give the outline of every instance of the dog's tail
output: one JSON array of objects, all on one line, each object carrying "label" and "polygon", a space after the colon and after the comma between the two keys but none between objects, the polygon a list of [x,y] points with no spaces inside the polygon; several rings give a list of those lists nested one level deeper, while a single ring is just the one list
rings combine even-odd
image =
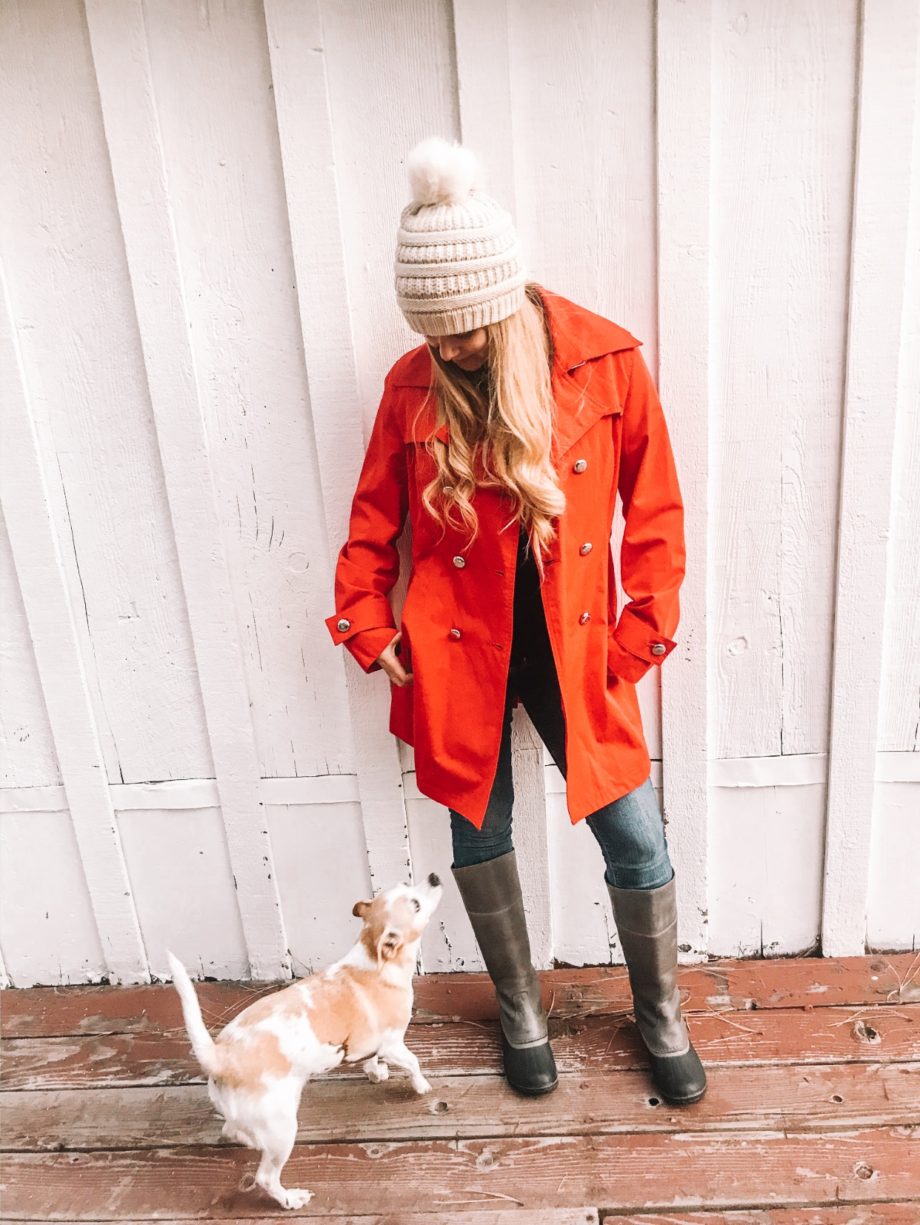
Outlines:
[{"label": "dog's tail", "polygon": [[185,968],[175,955],[167,949],[167,956],[174,983],[180,998],[184,1020],[194,1053],[203,1070],[210,1076],[218,1073],[220,1063],[215,1045],[204,1023],[198,999],[192,982]]}]

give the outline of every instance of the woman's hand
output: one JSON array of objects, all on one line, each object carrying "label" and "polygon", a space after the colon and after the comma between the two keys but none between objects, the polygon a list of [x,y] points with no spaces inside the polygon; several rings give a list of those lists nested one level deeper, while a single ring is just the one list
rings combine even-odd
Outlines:
[{"label": "woman's hand", "polygon": [[398,686],[402,687],[413,679],[413,674],[404,669],[398,657],[397,650],[402,638],[402,631],[399,631],[378,657],[376,661],[387,674],[390,680]]}]

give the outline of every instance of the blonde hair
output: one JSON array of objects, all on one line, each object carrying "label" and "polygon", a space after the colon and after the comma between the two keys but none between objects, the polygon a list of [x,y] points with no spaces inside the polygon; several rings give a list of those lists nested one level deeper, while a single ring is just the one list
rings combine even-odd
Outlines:
[{"label": "blonde hair", "polygon": [[551,520],[565,511],[565,501],[550,455],[555,409],[551,383],[552,340],[537,284],[528,281],[523,306],[501,321],[485,326],[488,334],[487,381],[484,387],[477,377],[483,369],[472,374],[442,360],[437,350],[431,348],[432,382],[419,414],[434,393],[438,422],[448,422],[450,445],[432,436],[426,445],[437,466],[437,474],[422,491],[422,504],[443,527],[468,527],[471,544],[479,533],[479,520],[471,499],[477,485],[504,488],[514,505],[512,520],[519,519],[528,531],[540,577],[544,575],[543,554],[557,533]]}]

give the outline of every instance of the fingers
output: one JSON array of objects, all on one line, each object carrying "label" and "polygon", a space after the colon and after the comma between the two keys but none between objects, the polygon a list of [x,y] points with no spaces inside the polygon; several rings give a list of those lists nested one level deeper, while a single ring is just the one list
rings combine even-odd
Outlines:
[{"label": "fingers", "polygon": [[391,666],[388,670],[391,679],[397,684],[401,686],[412,680],[413,674],[405,669],[394,652],[391,659]]},{"label": "fingers", "polygon": [[399,659],[396,650],[402,639],[402,634],[400,630],[393,638],[378,658],[381,668],[385,671],[392,682],[401,687],[413,680],[413,674],[405,669]]},{"label": "fingers", "polygon": [[412,680],[412,673],[406,670],[399,657],[403,634],[400,629],[391,641],[387,650],[392,653],[392,662],[394,666],[394,671],[390,678],[396,683],[401,686]]}]

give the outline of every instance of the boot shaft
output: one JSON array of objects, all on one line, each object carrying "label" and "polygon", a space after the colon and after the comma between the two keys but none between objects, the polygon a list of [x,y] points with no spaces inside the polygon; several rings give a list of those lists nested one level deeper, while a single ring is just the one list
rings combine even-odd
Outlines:
[{"label": "boot shaft", "polygon": [[547,1023],[538,976],[533,966],[515,850],[484,862],[452,869],[481,953],[498,997],[503,1032],[511,1045],[520,1048],[545,1042],[547,1034]]}]

